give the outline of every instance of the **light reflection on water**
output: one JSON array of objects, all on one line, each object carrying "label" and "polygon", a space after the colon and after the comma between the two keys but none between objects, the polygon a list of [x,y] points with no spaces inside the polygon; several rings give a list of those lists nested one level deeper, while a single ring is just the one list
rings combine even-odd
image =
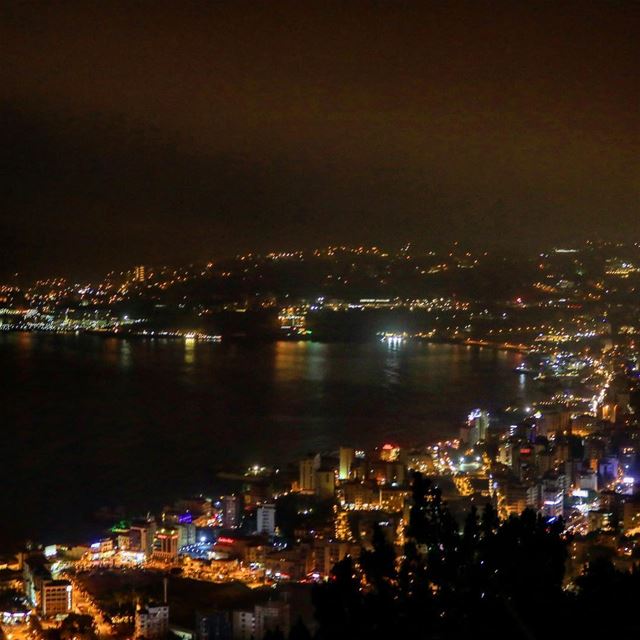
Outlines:
[{"label": "light reflection on water", "polygon": [[[406,343],[390,350],[386,344],[325,344],[305,342],[279,342],[274,344],[208,343],[179,340],[129,340],[88,336],[53,336],[38,334],[1,334],[0,356],[7,375],[0,389],[4,447],[16,454],[8,456],[11,478],[21,490],[21,509],[11,526],[18,530],[56,531],[72,525],[79,514],[106,504],[147,505],[155,500],[162,504],[173,495],[211,489],[215,468],[234,465],[285,463],[309,451],[334,449],[341,444],[370,447],[390,439],[409,445],[457,433],[461,421],[475,406],[491,409],[514,402],[529,403],[536,387],[530,378],[512,373],[522,358],[517,354],[462,346]],[[13,510],[12,492],[3,492],[0,508]]]}]

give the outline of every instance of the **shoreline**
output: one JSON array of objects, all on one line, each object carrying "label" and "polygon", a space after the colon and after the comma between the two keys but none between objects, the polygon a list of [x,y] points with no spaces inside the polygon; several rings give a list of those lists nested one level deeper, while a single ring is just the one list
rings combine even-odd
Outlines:
[{"label": "shoreline", "polygon": [[[206,334],[195,331],[181,332],[176,330],[139,332],[131,332],[115,330],[71,329],[41,329],[7,328],[0,327],[0,333],[15,333],[74,336],[85,335],[107,338],[157,340],[155,339],[174,340],[191,340],[203,342],[236,342],[259,343],[294,342],[306,342],[320,344],[359,344],[379,342],[378,336],[363,337],[359,339],[331,338],[324,339],[310,338],[303,336],[250,336],[242,335]],[[481,339],[425,338],[418,335],[414,336],[408,335],[403,338],[402,342],[415,342],[431,344],[443,344],[455,346],[465,346],[485,348],[500,351],[508,351],[527,355],[533,349],[530,345],[510,343],[500,343]]]}]

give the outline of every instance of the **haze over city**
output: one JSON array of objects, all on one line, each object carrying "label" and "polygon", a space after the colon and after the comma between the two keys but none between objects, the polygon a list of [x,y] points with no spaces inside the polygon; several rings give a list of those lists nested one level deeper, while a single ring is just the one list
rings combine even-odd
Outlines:
[{"label": "haze over city", "polygon": [[640,88],[637,81],[639,14],[636,2],[493,2],[257,2],[107,3],[6,3],[2,9],[1,42],[2,211],[3,273],[86,277],[138,263],[190,263],[246,252],[307,249],[328,244],[387,244],[397,248],[410,239],[417,248],[437,249],[456,240],[476,247],[535,248],[586,238],[621,239],[640,233],[638,170]]},{"label": "haze over city", "polygon": [[640,82],[640,0],[365,0],[47,1],[0,5],[0,365],[0,640],[460,640],[560,640],[640,637]]}]

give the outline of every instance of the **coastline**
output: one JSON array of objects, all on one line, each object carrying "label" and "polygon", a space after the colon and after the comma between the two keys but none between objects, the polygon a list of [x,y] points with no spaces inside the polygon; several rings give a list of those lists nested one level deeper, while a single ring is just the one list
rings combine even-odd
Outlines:
[{"label": "coastline", "polygon": [[[207,334],[196,331],[189,331],[185,332],[176,330],[131,332],[124,330],[68,329],[8,328],[0,326],[0,331],[7,333],[31,333],[47,335],[88,335],[109,338],[132,339],[161,339],[190,340],[210,342],[235,341],[272,343],[281,341],[294,342],[308,342],[322,344],[358,344],[377,341],[377,336],[363,336],[359,339],[333,338],[320,339],[316,337],[283,335],[266,335],[258,336],[241,335]],[[524,354],[529,354],[533,348],[529,345],[467,338],[465,339],[426,337],[407,335],[403,340],[423,343],[478,347],[503,351],[509,351]]]}]

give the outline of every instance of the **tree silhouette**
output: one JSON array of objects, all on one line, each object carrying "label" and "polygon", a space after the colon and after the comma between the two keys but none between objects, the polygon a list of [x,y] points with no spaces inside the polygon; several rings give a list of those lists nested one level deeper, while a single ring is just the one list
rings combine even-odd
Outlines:
[{"label": "tree silhouette", "polygon": [[312,636],[304,623],[299,616],[294,624],[291,628],[289,635],[288,640],[311,640]]},{"label": "tree silhouette", "polygon": [[314,589],[314,601],[319,628],[318,639],[348,638],[373,640],[392,637],[429,638],[458,638],[471,634],[496,638],[537,638],[549,633],[549,622],[556,624],[556,613],[561,611],[568,598],[562,588],[566,550],[561,521],[549,522],[528,510],[501,523],[494,507],[489,504],[480,513],[472,507],[461,530],[449,511],[439,489],[417,472],[411,485],[413,498],[403,554],[399,559],[379,526],[374,527],[371,550],[363,551],[358,560],[348,557],[336,565],[329,582]]},{"label": "tree silhouette", "polygon": [[92,616],[81,614],[70,613],[62,622],[59,629],[61,640],[92,640],[96,638],[96,634],[94,622]]}]

